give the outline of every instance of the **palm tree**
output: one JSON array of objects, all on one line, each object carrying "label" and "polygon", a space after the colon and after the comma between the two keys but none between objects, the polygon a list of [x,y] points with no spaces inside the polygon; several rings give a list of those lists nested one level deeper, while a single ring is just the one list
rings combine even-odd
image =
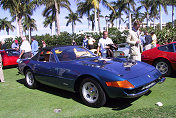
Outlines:
[{"label": "palm tree", "polygon": [[127,15],[127,11],[128,9],[126,4],[124,4],[124,1],[121,1],[117,0],[115,3],[115,1],[110,3],[112,7],[113,7],[116,12],[115,15],[114,12],[111,13],[110,18],[110,20],[113,14],[116,16],[113,17],[119,17],[119,29],[121,29],[121,23],[122,17],[121,17],[124,11]]},{"label": "palm tree", "polygon": [[12,21],[8,21],[8,18],[6,17],[2,19],[0,19],[0,31],[3,30],[7,32],[7,35],[9,35],[9,30],[14,31],[15,26],[14,26],[10,23],[12,23]]},{"label": "palm tree", "polygon": [[174,8],[176,5],[176,0],[169,0],[167,1],[168,3],[167,4],[172,6],[172,25],[174,28]]},{"label": "palm tree", "polygon": [[77,12],[80,16],[81,17],[85,14],[86,14],[88,18],[87,17],[88,21],[88,30],[90,30],[90,10],[93,9],[93,5],[88,2],[90,1],[84,1],[86,2],[81,2],[77,3]]},{"label": "palm tree", "polygon": [[[88,4],[91,4],[93,6],[94,10],[94,16],[95,24],[94,22],[95,27],[94,30],[97,31],[98,29],[98,23],[99,25],[99,32],[100,30],[100,18],[99,20],[100,17],[99,16],[100,12],[99,5],[101,1],[103,5],[110,9],[113,9],[109,3],[108,4],[107,0],[86,0],[87,5]],[[81,0],[75,0],[79,3]],[[97,17],[98,15],[98,19]]]},{"label": "palm tree", "polygon": [[[115,12],[113,8],[110,4],[110,3],[106,1],[108,0],[88,0],[92,2],[91,3],[94,7],[94,11],[95,19],[94,17],[95,23],[95,31],[97,31],[98,27],[97,29],[97,24],[99,27],[99,33],[100,31],[100,19],[99,14],[100,16],[100,12],[99,5],[101,1],[103,5],[109,9],[113,10],[113,12]],[[98,14],[98,25],[97,23],[97,13]]]},{"label": "palm tree", "polygon": [[153,20],[153,26],[155,30],[155,19],[157,19],[158,21],[159,17],[159,12],[156,8],[155,10],[151,10],[150,14],[149,14],[151,18],[152,22]]},{"label": "palm tree", "polygon": [[70,6],[70,2],[67,0],[43,0],[43,4],[47,6],[46,7],[44,11],[49,13],[46,15],[50,16],[48,15],[52,14],[52,16],[56,18],[57,32],[58,35],[60,35],[60,28],[59,19],[60,21],[59,16],[60,12],[60,8],[63,7],[70,11],[71,11]]},{"label": "palm tree", "polygon": [[150,0],[142,0],[140,1],[141,5],[139,8],[140,8],[144,7],[146,11],[147,15],[146,13],[147,17],[147,27],[151,26],[150,25],[149,20],[149,11],[152,11],[150,10],[152,6],[152,1]]},{"label": "palm tree", "polygon": [[161,7],[163,7],[166,14],[167,12],[167,5],[166,0],[153,0],[152,3],[153,3],[151,9],[151,11],[158,9],[159,6],[160,21],[160,28],[162,31],[162,16]]},{"label": "palm tree", "polygon": [[67,27],[69,24],[70,23],[72,23],[72,33],[74,34],[75,33],[75,29],[76,21],[81,22],[80,18],[79,20],[80,17],[78,17],[78,13],[75,13],[71,12],[68,16],[64,17],[67,19],[68,19],[68,20],[66,24]]},{"label": "palm tree", "polygon": [[132,15],[132,21],[133,23],[136,19],[137,20],[141,22],[144,22],[142,21],[146,18],[147,14],[146,12],[144,13],[140,12],[141,6],[139,7],[138,8],[133,10]]},{"label": "palm tree", "polygon": [[[135,5],[136,5],[134,0],[116,0],[118,1],[114,3],[117,5],[117,9],[121,11],[122,12],[123,10],[126,14],[127,13],[126,10],[126,8],[128,12],[128,16],[129,20],[128,18],[129,24],[129,29],[131,29],[131,20],[132,22],[131,17],[131,10],[132,12],[131,7],[134,11],[135,7]],[[121,17],[120,15],[119,17]],[[121,24],[121,21],[120,22]]]},{"label": "palm tree", "polygon": [[35,19],[34,19],[29,16],[27,16],[23,18],[22,21],[23,28],[25,32],[28,31],[29,38],[29,42],[31,39],[31,32],[35,30],[37,31],[37,25],[34,23],[36,22]]},{"label": "palm tree", "polygon": [[23,33],[22,22],[22,18],[24,15],[28,15],[31,16],[32,14],[33,5],[32,4],[30,1],[31,0],[1,0],[1,3],[0,4],[4,10],[10,10],[11,15],[12,17],[16,17],[16,22],[18,23],[20,35],[22,39],[23,37]]},{"label": "palm tree", "polygon": [[94,31],[95,23],[94,17],[95,18],[94,16],[96,15],[92,14],[90,16],[90,20],[92,24],[92,31]]},{"label": "palm tree", "polygon": [[47,28],[48,24],[51,31],[51,35],[53,35],[52,26],[53,26],[53,22],[55,22],[55,19],[52,18],[52,16],[48,16],[50,17],[46,17],[43,23],[45,28],[46,26]]}]

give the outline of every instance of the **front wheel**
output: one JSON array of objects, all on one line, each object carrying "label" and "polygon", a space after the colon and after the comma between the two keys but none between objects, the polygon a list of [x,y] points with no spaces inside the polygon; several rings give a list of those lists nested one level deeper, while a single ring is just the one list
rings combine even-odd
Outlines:
[{"label": "front wheel", "polygon": [[171,75],[172,69],[170,64],[167,60],[163,59],[161,59],[157,60],[154,64],[154,65],[156,68],[157,69],[160,71],[163,76],[167,76]]},{"label": "front wheel", "polygon": [[33,89],[37,88],[38,84],[34,77],[32,70],[28,69],[27,70],[25,73],[25,76],[26,86],[29,88]]},{"label": "front wheel", "polygon": [[98,82],[92,78],[88,78],[84,79],[81,83],[80,90],[79,89],[80,95],[80,96],[83,101],[87,106],[94,107],[98,108],[99,107],[103,106],[106,102],[106,96],[103,90]]}]

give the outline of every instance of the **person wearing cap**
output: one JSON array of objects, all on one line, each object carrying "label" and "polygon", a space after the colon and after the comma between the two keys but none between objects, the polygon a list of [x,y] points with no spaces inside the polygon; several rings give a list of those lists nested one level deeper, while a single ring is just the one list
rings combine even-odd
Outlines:
[{"label": "person wearing cap", "polygon": [[142,48],[139,32],[139,30],[138,30],[140,26],[140,22],[139,21],[135,21],[133,24],[133,27],[131,31],[130,29],[126,40],[126,41],[130,46],[130,52],[129,50],[130,57],[131,59],[141,61],[141,54],[143,50],[143,46]]},{"label": "person wearing cap", "polygon": [[12,43],[11,47],[12,49],[19,50],[19,47],[18,40],[16,40]]},{"label": "person wearing cap", "polygon": [[32,52],[32,56],[35,56],[38,52],[38,43],[34,37],[31,37],[32,42],[31,46]]},{"label": "person wearing cap", "polygon": [[33,57],[32,56],[31,50],[32,52],[31,47],[30,43],[26,40],[26,37],[23,37],[22,39],[22,43],[20,47],[20,51],[21,53],[19,57],[21,59],[25,59]]}]

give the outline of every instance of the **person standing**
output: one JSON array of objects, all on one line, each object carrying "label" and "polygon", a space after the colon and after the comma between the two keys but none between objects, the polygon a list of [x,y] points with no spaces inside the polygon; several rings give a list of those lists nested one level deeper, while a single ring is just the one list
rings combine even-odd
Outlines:
[{"label": "person standing", "polygon": [[88,42],[89,50],[94,49],[94,44],[96,40],[94,39],[90,36],[88,38]]},{"label": "person standing", "polygon": [[151,33],[152,39],[152,48],[156,47],[157,42],[157,38],[154,32]]},{"label": "person standing", "polygon": [[24,59],[33,57],[32,56],[31,51],[31,47],[30,43],[26,40],[26,37],[23,37],[21,46],[20,47],[20,53],[21,51],[19,58]]},{"label": "person standing", "polygon": [[140,22],[139,21],[135,21],[133,24],[133,26],[132,30],[129,30],[129,33],[127,37],[126,41],[130,46],[130,52],[129,50],[130,57],[131,59],[141,61],[141,57],[142,49],[141,40],[138,38],[140,38],[139,35],[139,30],[138,30],[140,26]]},{"label": "person standing", "polygon": [[152,40],[151,34],[150,36],[149,34],[146,30],[145,35],[145,42],[144,46],[145,44],[144,49],[147,50],[151,49],[152,45],[151,46]]},{"label": "person standing", "polygon": [[88,48],[88,40],[86,35],[83,40],[83,42],[82,46],[86,48]]},{"label": "person standing", "polygon": [[19,48],[18,40],[16,40],[12,43],[11,48],[17,50],[18,52]]},{"label": "person standing", "polygon": [[42,41],[42,48],[45,48],[46,46],[46,44],[44,40],[40,40]]},{"label": "person standing", "polygon": [[101,56],[104,58],[108,57],[107,56],[107,49],[108,49],[111,47],[107,45],[109,44],[113,44],[113,42],[108,36],[108,32],[106,31],[103,32],[103,37],[99,39],[97,51],[97,53],[98,55],[101,50]]},{"label": "person standing", "polygon": [[4,76],[2,68],[2,58],[0,53],[0,81],[2,82],[6,82],[4,80]]},{"label": "person standing", "polygon": [[1,50],[5,50],[6,49],[6,45],[4,40],[2,40],[1,43]]},{"label": "person standing", "polygon": [[38,43],[34,37],[31,37],[32,42],[31,46],[32,52],[32,56],[35,56],[38,52]]},{"label": "person standing", "polygon": [[72,40],[72,45],[77,45],[75,41],[76,40]]}]

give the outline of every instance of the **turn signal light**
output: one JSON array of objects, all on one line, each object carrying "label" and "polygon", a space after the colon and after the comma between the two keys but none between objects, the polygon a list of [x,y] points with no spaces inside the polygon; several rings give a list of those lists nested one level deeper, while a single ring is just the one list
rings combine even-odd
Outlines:
[{"label": "turn signal light", "polygon": [[114,87],[125,88],[134,88],[134,84],[133,86],[128,80],[123,80],[125,81],[120,81],[106,82],[107,87],[108,86]]}]

